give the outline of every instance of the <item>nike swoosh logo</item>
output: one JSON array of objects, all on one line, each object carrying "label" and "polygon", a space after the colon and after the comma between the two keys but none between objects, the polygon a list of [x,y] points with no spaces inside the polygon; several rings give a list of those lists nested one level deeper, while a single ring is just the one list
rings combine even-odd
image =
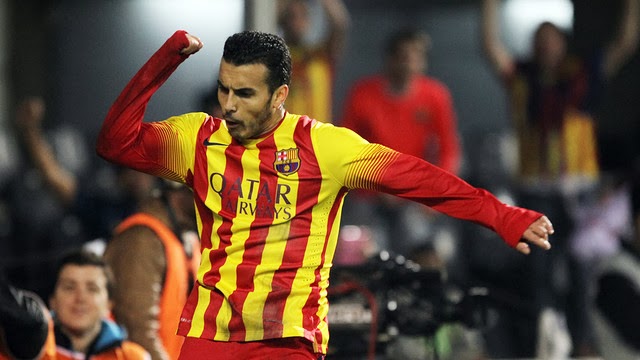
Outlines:
[{"label": "nike swoosh logo", "polygon": [[205,139],[203,143],[204,146],[227,146],[228,144],[216,142],[210,142],[209,139]]}]

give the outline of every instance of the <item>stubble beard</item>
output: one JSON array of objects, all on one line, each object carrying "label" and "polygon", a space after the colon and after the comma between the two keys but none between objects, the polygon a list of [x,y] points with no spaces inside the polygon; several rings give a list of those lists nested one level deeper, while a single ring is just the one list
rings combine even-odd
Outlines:
[{"label": "stubble beard", "polygon": [[246,121],[242,121],[238,122],[240,128],[234,129],[229,129],[229,132],[234,139],[241,144],[246,144],[251,139],[258,138],[272,129],[266,124],[273,115],[270,111],[270,105],[268,102],[263,109],[258,115],[255,122],[248,126]]}]

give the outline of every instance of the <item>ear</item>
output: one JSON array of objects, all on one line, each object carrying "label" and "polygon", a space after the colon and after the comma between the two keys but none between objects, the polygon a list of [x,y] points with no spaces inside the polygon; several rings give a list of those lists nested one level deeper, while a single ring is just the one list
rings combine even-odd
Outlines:
[{"label": "ear", "polygon": [[272,96],[272,107],[275,109],[282,107],[288,95],[289,89],[288,85],[284,84],[283,84],[275,90]]},{"label": "ear", "polygon": [[105,318],[109,318],[112,319],[114,318],[113,309],[115,305],[115,302],[111,299],[110,299],[107,301],[106,308],[101,309],[101,316]]}]

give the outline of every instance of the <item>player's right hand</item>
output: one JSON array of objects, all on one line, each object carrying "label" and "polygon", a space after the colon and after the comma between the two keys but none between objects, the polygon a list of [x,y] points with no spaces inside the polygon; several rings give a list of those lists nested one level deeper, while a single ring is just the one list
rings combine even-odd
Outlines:
[{"label": "player's right hand", "polygon": [[185,55],[189,55],[193,54],[197,52],[203,47],[203,43],[202,42],[199,38],[188,33],[186,34],[188,41],[189,39],[189,45],[181,50],[180,53]]}]

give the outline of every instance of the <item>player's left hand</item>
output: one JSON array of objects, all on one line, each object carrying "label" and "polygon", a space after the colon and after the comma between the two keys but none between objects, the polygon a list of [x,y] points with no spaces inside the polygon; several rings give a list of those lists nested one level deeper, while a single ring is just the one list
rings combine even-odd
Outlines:
[{"label": "player's left hand", "polygon": [[180,53],[184,55],[189,55],[193,54],[197,52],[203,47],[203,43],[202,42],[199,38],[188,33],[186,34],[188,41],[189,39],[189,45],[181,50]]},{"label": "player's left hand", "polygon": [[543,249],[548,250],[552,247],[549,241],[549,235],[554,233],[553,225],[547,217],[543,215],[529,226],[525,231],[520,242],[516,245],[516,250],[524,254],[528,254],[531,252],[530,245],[531,244],[535,245]]}]

